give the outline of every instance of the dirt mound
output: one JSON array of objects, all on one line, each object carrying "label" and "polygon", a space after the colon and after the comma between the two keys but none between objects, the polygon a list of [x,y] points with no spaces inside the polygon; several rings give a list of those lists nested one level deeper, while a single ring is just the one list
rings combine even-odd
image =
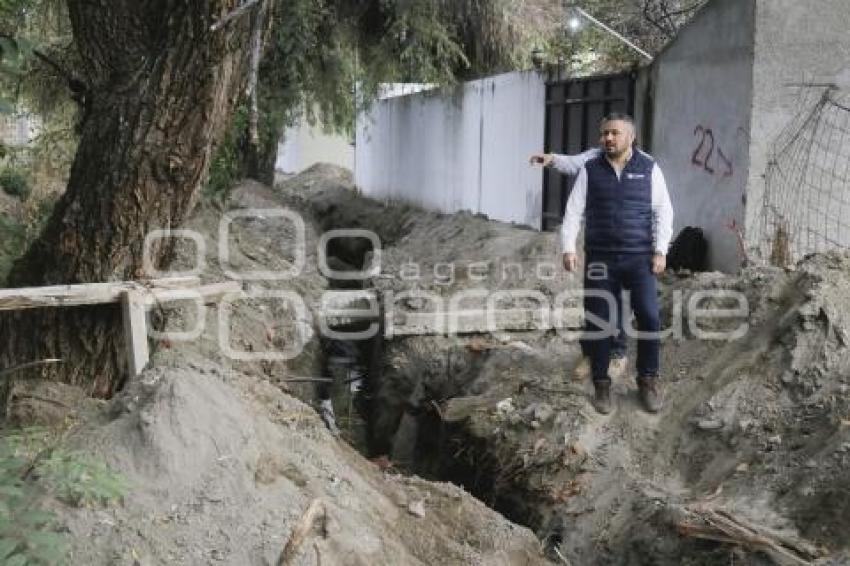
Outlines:
[{"label": "dirt mound", "polygon": [[132,563],[136,556],[141,564],[182,563],[275,564],[294,526],[313,499],[320,498],[326,513],[326,535],[312,534],[298,563],[311,564],[319,557],[324,564],[494,564],[539,563],[538,543],[529,531],[512,525],[458,488],[385,473],[330,435],[312,409],[269,384],[200,359],[184,360],[161,360],[112,403],[101,421],[86,427],[74,438],[77,444],[98,455],[128,478],[133,487],[122,506],[104,509],[60,510],[73,541],[72,563],[85,564]]},{"label": "dirt mound", "polygon": [[[155,347],[195,353],[228,368],[277,381],[285,377],[318,375],[320,371],[320,351],[316,338],[318,323],[311,314],[328,286],[326,280],[319,272],[317,258],[318,227],[312,217],[261,184],[247,180],[233,188],[224,209],[207,204],[200,208],[184,228],[195,232],[203,242],[204,257],[199,257],[197,244],[186,238],[178,239],[170,272],[184,272],[203,265],[200,275],[203,282],[212,283],[230,280],[239,277],[250,296],[233,301],[228,322],[229,335],[226,340],[218,334],[219,311],[207,308],[203,332],[198,339],[186,341],[158,340]],[[158,331],[187,331],[194,328],[197,320],[195,306],[170,301],[155,316]],[[241,353],[286,351],[295,344],[303,345],[298,354],[287,360],[263,359],[240,359],[251,356],[226,355],[226,349]],[[274,293],[290,293],[298,296],[307,312],[307,318],[299,317],[293,305],[285,300],[275,300]],[[301,398],[310,399],[312,387],[280,382],[281,386],[287,388]],[[301,220],[302,231],[289,219],[274,216],[280,211],[289,211]],[[303,261],[298,265],[298,246],[303,248]],[[273,272],[274,277],[262,277],[255,274]],[[227,242],[220,242],[222,233],[227,234]],[[222,246],[227,248],[226,256],[222,254]],[[295,277],[285,275],[296,271]]]},{"label": "dirt mound", "polygon": [[[566,277],[561,269],[553,270],[552,262],[557,252],[556,244],[551,234],[538,232],[521,226],[488,220],[485,216],[465,212],[449,215],[420,209],[401,202],[379,201],[364,197],[357,192],[346,171],[330,165],[317,165],[275,187],[284,200],[310,212],[323,230],[340,229],[367,229],[377,234],[382,248],[379,277],[368,283],[377,285],[379,290],[400,290],[454,291],[464,288],[523,288],[550,280],[549,290],[561,285]],[[365,245],[370,248],[368,243],[354,241],[343,245]],[[349,255],[354,255],[359,250],[349,250]]]},{"label": "dirt mound", "polygon": [[[178,242],[173,271],[187,270],[201,263],[204,282],[227,280],[229,271],[286,270],[296,263],[294,252],[299,236],[291,223],[275,222],[267,211],[289,209],[304,220],[305,261],[297,278],[246,282],[246,291],[262,291],[234,302],[229,327],[229,344],[235,351],[256,352],[282,349],[301,339],[305,344],[301,354],[288,361],[242,361],[224,353],[218,324],[219,308],[206,308],[201,336],[188,342],[166,337],[155,340],[151,366],[105,406],[93,407],[71,435],[73,445],[100,457],[129,480],[132,488],[120,506],[77,509],[58,504],[53,505],[71,535],[73,564],[176,563],[274,564],[309,504],[319,499],[322,512],[321,528],[311,528],[294,564],[545,564],[538,541],[528,529],[514,525],[454,485],[429,482],[376,466],[328,432],[314,410],[288,393],[312,401],[313,384],[299,384],[298,379],[319,375],[322,363],[314,311],[328,282],[317,271],[316,246],[321,228],[303,198],[248,182],[236,187],[224,211],[212,206],[202,207],[186,227],[202,236],[206,253],[199,261],[197,245],[186,239]],[[163,305],[153,314],[158,331],[187,331],[197,322],[193,306]],[[285,305],[261,298],[265,291],[297,293],[309,310],[306,319]],[[231,223],[227,263],[221,258],[219,236],[223,214],[251,210],[251,216]]]}]

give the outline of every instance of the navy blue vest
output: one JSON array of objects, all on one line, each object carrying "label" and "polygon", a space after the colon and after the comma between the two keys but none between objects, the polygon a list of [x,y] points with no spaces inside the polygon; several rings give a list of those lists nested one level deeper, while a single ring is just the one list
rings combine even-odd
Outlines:
[{"label": "navy blue vest", "polygon": [[585,211],[585,250],[591,252],[637,253],[651,253],[653,248],[652,181],[653,159],[635,149],[619,180],[614,169],[603,154],[585,163],[587,174],[587,197]]}]

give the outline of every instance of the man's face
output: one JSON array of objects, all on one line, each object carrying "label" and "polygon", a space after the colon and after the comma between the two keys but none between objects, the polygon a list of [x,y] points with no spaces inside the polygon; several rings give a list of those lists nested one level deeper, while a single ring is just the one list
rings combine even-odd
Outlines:
[{"label": "man's face", "polygon": [[611,120],[603,123],[600,129],[600,144],[609,158],[618,158],[626,154],[631,147],[635,139],[635,134],[633,126],[628,122],[621,120]]}]

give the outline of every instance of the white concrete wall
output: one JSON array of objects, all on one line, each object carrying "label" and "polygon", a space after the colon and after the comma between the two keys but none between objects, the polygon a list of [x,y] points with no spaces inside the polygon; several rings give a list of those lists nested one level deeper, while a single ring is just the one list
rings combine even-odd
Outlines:
[{"label": "white concrete wall", "polygon": [[464,84],[451,91],[431,91],[376,102],[368,114],[358,118],[355,179],[358,186],[364,193],[375,198],[398,199],[443,212],[469,211],[486,214],[493,219],[518,223],[540,228],[542,211],[542,171],[527,164],[527,156],[541,150],[544,136],[545,80],[535,72],[519,72],[496,76]]},{"label": "white concrete wall", "polygon": [[354,170],[354,148],[349,137],[324,132],[320,125],[312,126],[305,121],[294,127],[287,128],[283,139],[278,145],[278,152],[275,167],[276,171],[283,173],[298,173],[318,162],[331,163]]},{"label": "white concrete wall", "polygon": [[[795,116],[811,111],[825,89],[821,86],[799,86],[803,83],[838,83],[842,88],[834,96],[846,104],[850,101],[850,12],[849,0],[757,0],[756,7],[753,114],[751,136],[747,223],[748,243],[755,248],[772,234],[762,233],[760,224],[768,163],[781,142],[787,141],[782,134],[784,129],[795,121]],[[783,213],[819,231],[829,230],[829,226],[819,226],[819,218],[828,218],[826,224],[839,223],[850,216],[847,162],[850,155],[848,132],[837,132],[838,128],[846,129],[848,124],[839,111],[829,111],[826,116],[827,123],[821,124],[814,136],[817,144],[809,157],[808,172],[804,177],[791,181],[792,197],[785,203]],[[850,233],[836,229],[830,233],[831,239],[840,240],[842,245],[850,246]],[[803,253],[823,250],[818,247],[807,249],[804,237],[799,243],[797,258]],[[782,161],[800,172],[799,159],[792,155]],[[839,179],[829,177],[838,164]],[[805,189],[808,183],[815,189]]]},{"label": "white concrete wall", "polygon": [[715,0],[708,4],[665,50],[656,59],[654,65],[654,109],[651,151],[664,171],[676,214],[674,230],[676,234],[683,227],[692,225],[704,228],[709,244],[709,263],[711,268],[734,272],[739,269],[742,260],[736,230],[743,230],[745,218],[745,196],[749,172],[749,135],[751,116],[754,0]]}]

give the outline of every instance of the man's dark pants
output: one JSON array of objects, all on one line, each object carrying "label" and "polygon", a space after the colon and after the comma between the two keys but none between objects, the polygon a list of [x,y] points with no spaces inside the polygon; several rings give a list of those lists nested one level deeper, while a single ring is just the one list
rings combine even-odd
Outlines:
[{"label": "man's dark pants", "polygon": [[[625,310],[622,298],[622,293],[620,289],[615,289],[614,294],[616,299],[618,316],[617,319],[617,333],[611,337],[610,352],[610,359],[625,358],[627,350],[627,337],[624,328],[624,321],[630,320],[630,313]],[[580,344],[582,355],[591,359],[593,342],[584,338],[580,338]]]},{"label": "man's dark pants", "polygon": [[605,323],[599,326],[587,316],[586,332],[602,332],[606,335],[594,338],[586,337],[590,347],[593,382],[611,383],[608,372],[612,343],[611,336],[615,331],[612,327],[621,328],[621,324],[613,324],[614,317],[622,319],[617,299],[621,293],[621,289],[629,292],[630,305],[635,315],[638,330],[642,333],[653,333],[652,337],[638,336],[637,361],[638,379],[657,377],[659,370],[659,357],[660,341],[658,337],[660,325],[656,278],[652,271],[652,253],[624,253],[588,252],[585,263],[584,286],[586,293],[584,303],[585,311]]}]

